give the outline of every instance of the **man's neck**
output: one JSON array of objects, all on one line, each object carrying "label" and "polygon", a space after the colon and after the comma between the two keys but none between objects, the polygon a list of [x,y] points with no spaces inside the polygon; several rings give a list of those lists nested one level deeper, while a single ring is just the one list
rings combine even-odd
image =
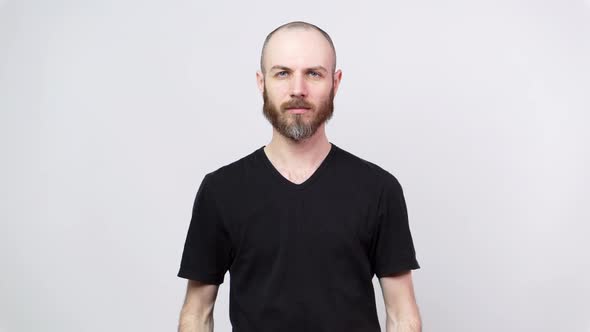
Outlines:
[{"label": "man's neck", "polygon": [[331,149],[331,145],[326,136],[322,125],[312,137],[298,142],[293,141],[281,135],[275,129],[271,142],[265,146],[264,151],[272,163],[281,173],[292,174],[298,177],[305,177],[305,174],[310,174],[320,165]]}]

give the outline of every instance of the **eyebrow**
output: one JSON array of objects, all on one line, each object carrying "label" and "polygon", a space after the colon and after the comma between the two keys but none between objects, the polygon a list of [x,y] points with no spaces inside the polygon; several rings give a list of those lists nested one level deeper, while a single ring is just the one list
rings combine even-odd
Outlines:
[{"label": "eyebrow", "polygon": [[[292,71],[292,69],[288,67],[284,66],[276,65],[270,69],[270,71],[277,70],[281,70]],[[306,70],[312,70],[328,72],[326,68],[320,65],[319,66],[309,67],[311,68],[306,68]]]}]

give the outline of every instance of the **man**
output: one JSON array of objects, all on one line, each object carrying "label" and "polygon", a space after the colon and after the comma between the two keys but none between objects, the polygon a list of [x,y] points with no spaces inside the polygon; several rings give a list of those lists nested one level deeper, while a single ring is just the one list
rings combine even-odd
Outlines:
[{"label": "man", "polygon": [[245,332],[369,332],[380,331],[372,282],[373,274],[378,276],[385,303],[387,332],[421,331],[421,321],[414,294],[411,271],[419,268],[410,232],[405,202],[401,186],[394,176],[377,165],[362,159],[328,141],[324,125],[332,116],[334,99],[342,77],[342,70],[336,70],[336,53],[330,37],[317,26],[303,22],[291,22],[276,29],[266,38],[261,55],[261,67],[255,78],[264,100],[263,113],[274,128],[271,142],[242,158],[205,175],[197,192],[178,276],[189,279],[185,301],[181,313],[179,331],[213,331],[213,310],[219,285],[223,282],[226,271],[230,270],[230,318],[234,331]]}]

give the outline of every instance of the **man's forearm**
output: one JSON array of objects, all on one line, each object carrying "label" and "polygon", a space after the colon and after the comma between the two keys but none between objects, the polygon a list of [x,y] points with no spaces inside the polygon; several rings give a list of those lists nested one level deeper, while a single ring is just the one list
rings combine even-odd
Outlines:
[{"label": "man's forearm", "polygon": [[213,316],[209,315],[205,317],[200,317],[193,315],[186,314],[182,313],[179,321],[178,332],[213,332],[214,323],[213,320]]},{"label": "man's forearm", "polygon": [[410,319],[401,319],[397,321],[392,320],[388,315],[386,321],[386,332],[420,332],[422,331],[420,318]]}]

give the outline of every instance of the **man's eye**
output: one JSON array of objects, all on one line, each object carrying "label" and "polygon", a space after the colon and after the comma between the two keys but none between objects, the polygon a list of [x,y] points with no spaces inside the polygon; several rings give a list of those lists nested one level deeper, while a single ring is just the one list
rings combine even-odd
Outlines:
[{"label": "man's eye", "polygon": [[276,76],[281,77],[286,77],[288,73],[287,71],[281,71],[277,73]]},{"label": "man's eye", "polygon": [[309,74],[310,76],[315,78],[320,77],[321,77],[321,74],[315,71],[310,71]]}]

